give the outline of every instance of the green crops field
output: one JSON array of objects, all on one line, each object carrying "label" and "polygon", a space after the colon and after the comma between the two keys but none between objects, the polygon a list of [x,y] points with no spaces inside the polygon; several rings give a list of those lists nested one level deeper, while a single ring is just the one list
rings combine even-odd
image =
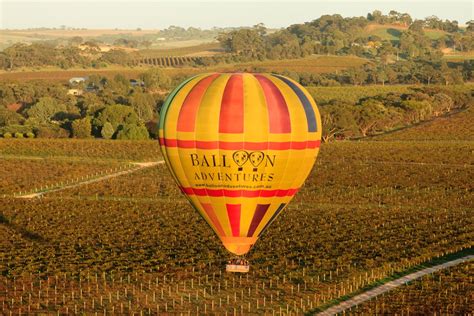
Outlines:
[{"label": "green crops field", "polygon": [[[26,191],[28,170],[40,176],[31,185],[51,183],[57,174],[57,182],[90,174],[114,172],[114,167],[137,162],[161,160],[156,141],[136,142],[77,140],[1,139],[0,146],[1,157],[8,163],[8,173],[2,175],[10,186],[0,198],[0,297],[2,312],[42,314],[146,313],[198,313],[229,314],[268,313],[297,314],[308,313],[391,275],[443,255],[472,250],[474,225],[473,217],[474,136],[451,140],[430,131],[430,124],[425,124],[407,140],[394,138],[324,144],[317,162],[305,185],[287,209],[262,237],[246,258],[252,263],[248,275],[232,275],[222,271],[229,256],[206,224],[179,193],[165,167],[160,165],[106,180],[49,193],[34,199],[21,199],[14,197],[17,182]],[[463,118],[454,125],[461,129],[469,129],[472,121]],[[456,300],[460,311],[469,303]],[[68,164],[64,159],[65,155],[71,158]],[[456,119],[460,113],[446,119]],[[16,157],[17,169],[11,157]]]}]

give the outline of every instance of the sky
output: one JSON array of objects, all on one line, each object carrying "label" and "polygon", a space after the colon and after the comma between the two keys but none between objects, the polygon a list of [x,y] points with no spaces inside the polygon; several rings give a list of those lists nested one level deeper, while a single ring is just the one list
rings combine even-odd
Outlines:
[{"label": "sky", "polygon": [[107,0],[55,0],[0,0],[0,29],[19,29],[45,27],[57,28],[63,25],[76,28],[103,29],[162,29],[172,25],[187,27],[191,26],[201,28],[251,26],[261,22],[271,28],[278,28],[314,20],[324,14],[340,14],[345,17],[350,16],[366,16],[367,13],[377,9],[386,14],[391,10],[409,13],[412,17],[422,19],[433,14],[443,19],[457,20],[461,25],[474,18],[473,0],[432,1],[424,0],[358,0],[299,0],[295,1],[263,0],[256,1],[246,0],[237,1],[233,0],[208,1],[190,0],[163,1],[159,0],[131,0],[127,1]]}]

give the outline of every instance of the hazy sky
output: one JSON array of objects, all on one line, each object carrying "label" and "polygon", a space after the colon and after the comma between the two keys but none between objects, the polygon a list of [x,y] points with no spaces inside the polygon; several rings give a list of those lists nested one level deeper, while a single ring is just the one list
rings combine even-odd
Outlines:
[{"label": "hazy sky", "polygon": [[96,0],[64,0],[60,1],[40,0],[0,0],[0,27],[13,29],[43,27],[57,27],[64,25],[71,27],[98,28],[128,28],[159,29],[174,25],[186,27],[192,26],[204,28],[230,26],[250,26],[262,22],[268,27],[283,27],[296,23],[300,23],[313,20],[324,14],[331,14],[338,13],[344,16],[366,16],[367,13],[379,8],[384,14],[393,9],[402,12],[407,12],[415,18],[424,18],[431,15],[435,15],[443,19],[457,20],[462,24],[469,20],[473,19],[473,1],[467,0],[440,1],[414,0],[373,0],[357,1],[353,0],[273,1],[266,0],[254,1],[247,0],[241,1],[224,0],[216,1],[180,1],[140,0],[136,1]]}]

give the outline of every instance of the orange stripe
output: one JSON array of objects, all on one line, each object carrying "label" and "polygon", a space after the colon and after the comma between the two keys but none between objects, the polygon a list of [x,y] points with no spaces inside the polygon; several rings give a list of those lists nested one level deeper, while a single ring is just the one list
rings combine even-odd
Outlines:
[{"label": "orange stripe", "polygon": [[211,204],[205,203],[201,203],[208,216],[211,220],[214,227],[218,232],[219,234],[219,236],[225,236],[225,233],[219,221]]},{"label": "orange stripe", "polygon": [[196,117],[198,110],[199,106],[204,95],[209,86],[215,78],[219,76],[219,74],[214,74],[206,77],[201,80],[194,86],[186,97],[181,107],[178,118],[177,127],[178,132],[193,132],[195,128]]},{"label": "orange stripe", "polygon": [[243,83],[242,75],[232,75],[228,81],[225,88],[221,104],[219,124],[219,133],[243,133],[244,126]]}]

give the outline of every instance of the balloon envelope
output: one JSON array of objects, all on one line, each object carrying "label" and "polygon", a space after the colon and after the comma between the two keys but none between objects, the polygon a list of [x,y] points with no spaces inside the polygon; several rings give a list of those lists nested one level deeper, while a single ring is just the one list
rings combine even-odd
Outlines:
[{"label": "balloon envelope", "polygon": [[247,253],[260,235],[281,212],[300,188],[313,167],[319,150],[321,134],[321,122],[319,112],[313,99],[305,89],[293,80],[273,74],[227,73],[200,74],[183,82],[168,97],[161,110],[159,136],[162,153],[169,168],[178,185],[193,206],[209,224],[229,251],[238,255]]}]

